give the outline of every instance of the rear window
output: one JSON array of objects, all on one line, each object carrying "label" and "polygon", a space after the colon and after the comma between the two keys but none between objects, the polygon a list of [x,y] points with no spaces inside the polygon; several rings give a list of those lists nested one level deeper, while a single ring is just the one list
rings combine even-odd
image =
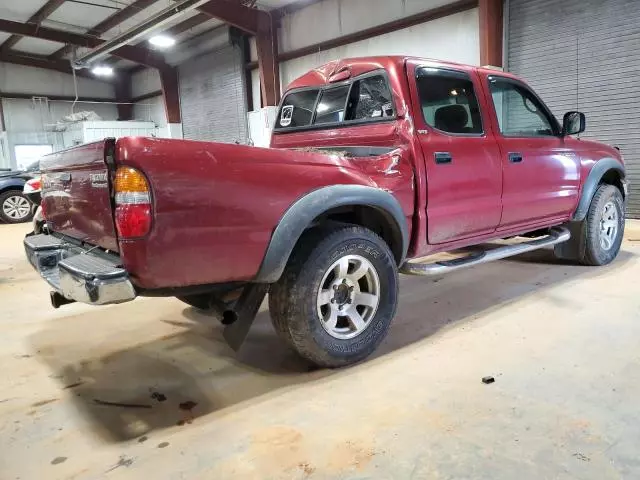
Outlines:
[{"label": "rear window", "polygon": [[315,103],[320,89],[310,90],[300,91],[291,93],[285,97],[277,123],[276,128],[286,128],[301,127],[310,125],[313,117]]},{"label": "rear window", "polygon": [[317,89],[309,89],[291,92],[283,100],[281,109],[276,121],[275,130],[310,127],[317,125],[338,125],[353,122],[373,121],[395,118],[395,111],[391,93],[386,76],[382,74],[369,74],[345,84],[332,85]]}]

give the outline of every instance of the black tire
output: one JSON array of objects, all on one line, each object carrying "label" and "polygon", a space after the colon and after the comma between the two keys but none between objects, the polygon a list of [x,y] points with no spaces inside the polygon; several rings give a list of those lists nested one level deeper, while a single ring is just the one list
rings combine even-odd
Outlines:
[{"label": "black tire", "polygon": [[[319,366],[331,368],[345,366],[362,360],[371,354],[385,337],[396,311],[398,295],[398,272],[395,260],[388,246],[378,235],[362,227],[341,225],[328,228],[317,228],[307,231],[299,241],[280,280],[271,286],[269,297],[269,309],[276,332],[303,357]],[[317,301],[321,284],[331,266],[342,257],[355,256],[365,259],[374,270],[379,282],[377,310],[372,311],[366,327],[354,338],[343,339],[330,335],[323,326],[318,311]]]},{"label": "black tire", "polygon": [[[6,190],[0,194],[0,222],[12,224],[23,223],[29,221],[33,218],[34,210],[32,203],[28,199],[20,190]],[[12,217],[5,212],[5,202],[14,197],[22,199],[28,203],[29,209],[28,213],[24,216],[17,218]]]},{"label": "black tire", "polygon": [[[597,190],[590,205],[589,210],[582,226],[582,240],[583,244],[581,249],[582,253],[580,261],[583,265],[600,266],[608,264],[616,258],[619,252],[623,238],[625,225],[625,216],[624,201],[621,193],[619,189],[613,185],[603,184]],[[601,224],[605,210],[608,205],[612,205],[616,212],[617,222],[617,227],[615,238],[611,243],[610,248],[604,248],[601,242]]]}]

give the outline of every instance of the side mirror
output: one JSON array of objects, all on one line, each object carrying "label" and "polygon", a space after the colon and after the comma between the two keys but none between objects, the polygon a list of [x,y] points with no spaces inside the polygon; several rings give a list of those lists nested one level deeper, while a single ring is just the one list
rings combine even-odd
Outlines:
[{"label": "side mirror", "polygon": [[575,135],[584,132],[586,128],[586,117],[582,112],[572,111],[566,113],[563,118],[563,122],[562,135],[564,136],[571,135]]}]

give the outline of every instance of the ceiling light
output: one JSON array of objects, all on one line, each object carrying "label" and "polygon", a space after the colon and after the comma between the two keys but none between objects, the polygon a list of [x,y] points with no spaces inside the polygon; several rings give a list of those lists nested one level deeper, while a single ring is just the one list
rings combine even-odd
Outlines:
[{"label": "ceiling light", "polygon": [[149,38],[149,43],[159,48],[168,48],[173,46],[177,41],[173,38],[168,36],[162,35],[157,35]]},{"label": "ceiling light", "polygon": [[109,66],[99,65],[94,67],[93,67],[91,71],[94,75],[99,76],[112,76],[113,74],[113,68]]}]

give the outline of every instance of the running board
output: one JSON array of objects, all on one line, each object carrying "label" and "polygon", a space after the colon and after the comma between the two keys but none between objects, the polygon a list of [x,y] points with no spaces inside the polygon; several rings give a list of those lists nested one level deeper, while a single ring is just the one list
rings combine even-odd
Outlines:
[{"label": "running board", "polygon": [[565,242],[569,240],[571,236],[570,232],[567,228],[561,227],[555,227],[550,230],[549,235],[531,241],[513,245],[506,245],[502,247],[481,252],[457,259],[432,263],[405,262],[400,269],[401,273],[412,275],[429,276],[442,275],[460,269],[478,265],[531,251]]}]

